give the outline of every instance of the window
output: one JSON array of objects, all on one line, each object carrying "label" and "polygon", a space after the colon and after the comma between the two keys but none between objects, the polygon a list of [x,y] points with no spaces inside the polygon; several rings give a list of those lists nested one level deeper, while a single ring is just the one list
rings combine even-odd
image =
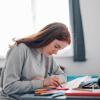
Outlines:
[{"label": "window", "polygon": [[1,59],[3,57],[5,57],[6,53],[7,52],[9,48],[8,47],[9,43],[12,43],[11,39],[14,38],[18,38],[22,37],[26,35],[32,34],[33,32],[34,27],[33,24],[32,13],[31,4],[31,0],[0,0],[0,55]]},{"label": "window", "polygon": [[[0,34],[1,34],[0,39],[0,57],[5,57],[6,53],[8,50],[9,49],[8,46],[11,41],[12,38],[20,38],[26,35],[26,36],[40,30],[42,28],[49,23],[54,22],[62,22],[66,24],[69,28],[70,29],[69,15],[68,4],[68,0],[0,0]],[[67,48],[59,52],[57,56],[72,56],[73,54],[72,45]]]},{"label": "window", "polygon": [[[33,12],[35,27],[35,31],[38,31],[39,30],[49,23],[56,22],[61,22],[67,25],[70,31],[70,27],[69,12],[69,0],[33,0],[32,4],[35,6],[33,6],[33,10],[34,14]],[[60,51],[59,51],[57,55],[53,55],[56,57],[61,56],[59,57],[64,56],[72,56],[73,54],[72,43],[70,46]]]}]

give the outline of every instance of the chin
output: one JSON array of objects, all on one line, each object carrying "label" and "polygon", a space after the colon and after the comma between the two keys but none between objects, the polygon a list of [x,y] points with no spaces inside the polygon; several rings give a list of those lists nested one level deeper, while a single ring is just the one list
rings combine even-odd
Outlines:
[{"label": "chin", "polygon": [[47,53],[43,54],[48,57],[52,55],[52,54]]}]

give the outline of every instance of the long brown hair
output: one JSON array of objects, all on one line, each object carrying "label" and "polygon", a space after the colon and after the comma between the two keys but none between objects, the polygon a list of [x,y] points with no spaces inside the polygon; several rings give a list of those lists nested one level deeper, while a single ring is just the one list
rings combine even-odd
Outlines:
[{"label": "long brown hair", "polygon": [[57,39],[57,40],[66,41],[69,45],[71,41],[70,32],[69,33],[67,26],[62,23],[57,22],[49,24],[46,26],[41,30],[35,34],[33,34],[25,38],[20,39],[16,40],[16,41],[17,46],[18,44],[23,43],[32,48],[38,48],[46,46],[54,40]]}]

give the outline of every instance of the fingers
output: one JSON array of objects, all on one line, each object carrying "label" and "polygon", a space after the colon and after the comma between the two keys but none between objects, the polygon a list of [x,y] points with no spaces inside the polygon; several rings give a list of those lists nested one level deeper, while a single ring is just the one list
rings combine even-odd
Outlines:
[{"label": "fingers", "polygon": [[51,84],[52,85],[57,86],[55,87],[59,86],[59,85],[58,81],[53,80]]},{"label": "fingers", "polygon": [[60,85],[59,78],[53,78],[52,80],[52,84],[57,87],[58,86]]},{"label": "fingers", "polygon": [[54,75],[49,77],[45,79],[44,80],[44,86],[53,86],[57,87],[61,84],[60,83],[59,79],[60,81],[59,77],[58,77]]}]

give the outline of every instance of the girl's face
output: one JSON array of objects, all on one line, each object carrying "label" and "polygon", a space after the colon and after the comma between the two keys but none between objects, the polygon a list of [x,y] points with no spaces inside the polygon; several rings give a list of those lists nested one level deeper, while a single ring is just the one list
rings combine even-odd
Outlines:
[{"label": "girl's face", "polygon": [[57,54],[58,51],[65,48],[68,44],[66,41],[62,41],[55,39],[55,40],[51,42],[51,43],[44,47],[40,49],[43,54],[47,56],[49,56],[53,54]]}]

